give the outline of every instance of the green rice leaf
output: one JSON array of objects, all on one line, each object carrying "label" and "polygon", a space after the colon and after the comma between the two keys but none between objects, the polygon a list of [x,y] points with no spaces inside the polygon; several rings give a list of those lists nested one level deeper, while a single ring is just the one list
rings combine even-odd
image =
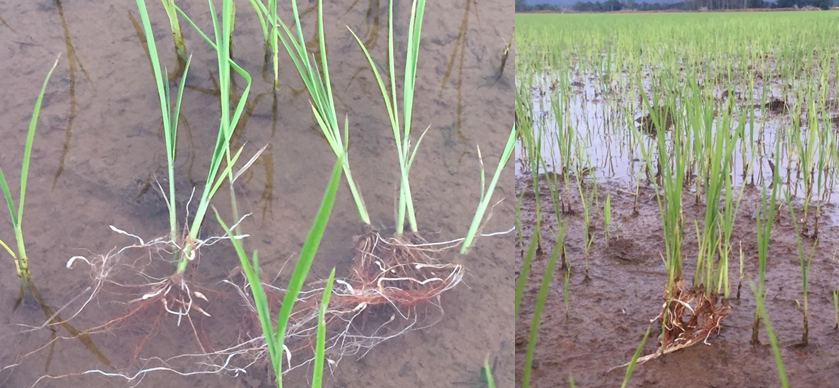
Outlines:
[{"label": "green rice leaf", "polygon": [[327,280],[323,294],[321,304],[319,308],[315,355],[312,380],[312,388],[320,388],[322,384],[322,377],[325,358],[326,325],[325,318],[325,312],[327,309],[331,294],[335,273],[335,269],[333,268]]},{"label": "green rice leaf", "polygon": [[506,144],[489,186],[480,201],[474,217],[468,231],[460,252],[462,254],[466,253],[476,236],[485,213],[489,205],[492,195],[503,170],[507,163],[515,148],[516,132],[516,127],[514,123]]},{"label": "green rice leaf", "polygon": [[[301,290],[321,240],[333,206],[335,197],[340,180],[344,155],[340,155],[333,168],[333,172],[314,222],[308,234],[288,284],[277,320],[277,327],[275,341],[280,349],[284,343],[287,324],[298,295]],[[275,370],[280,370],[280,359],[272,360]]]},{"label": "green rice leaf", "polygon": [[[19,229],[22,222],[26,188],[28,179],[28,175],[32,146],[34,140],[34,136],[42,102],[48,82],[58,62],[57,58],[48,73],[44,80],[35,104],[30,122],[25,145],[21,172],[20,193],[16,223],[14,225]],[[5,193],[9,190],[5,183],[5,178],[2,179],[4,190],[4,195],[9,203],[11,198]]]}]

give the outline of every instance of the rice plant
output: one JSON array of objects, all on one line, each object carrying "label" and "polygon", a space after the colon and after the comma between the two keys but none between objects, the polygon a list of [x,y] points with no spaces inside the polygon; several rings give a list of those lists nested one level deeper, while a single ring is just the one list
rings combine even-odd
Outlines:
[{"label": "rice plant", "polygon": [[[494,388],[496,387],[492,373],[493,372],[486,372],[485,374],[486,378],[486,382],[487,388]],[[485,371],[490,371],[489,363],[489,359],[488,355],[485,359],[484,366],[482,370]]]},{"label": "rice plant", "polygon": [[[160,105],[166,152],[168,183],[168,197],[164,194],[169,215],[170,237],[172,241],[176,241],[180,232],[177,216],[175,183],[176,179],[174,168],[176,155],[178,128],[178,122],[180,115],[180,109],[189,66],[191,62],[191,55],[187,60],[174,101],[174,109],[172,105],[172,97],[170,92],[168,79],[163,76],[167,73],[161,67],[155,41],[152,32],[150,22],[144,1],[137,1],[140,16],[145,35]],[[174,8],[174,2],[170,5]]]},{"label": "rice plant", "polygon": [[556,234],[556,243],[550,255],[542,280],[539,292],[531,321],[527,350],[525,356],[523,372],[521,383],[523,387],[529,387],[530,383],[530,376],[532,369],[533,355],[537,341],[537,337],[543,308],[548,295],[548,291],[553,278],[553,273],[557,258],[564,249],[564,239],[566,224],[560,224],[559,229]]},{"label": "rice plant", "polygon": [[[533,189],[536,218],[536,224],[540,224],[542,220],[542,214],[540,194],[540,189],[538,184],[540,167],[544,162],[541,152],[542,144],[542,139],[541,132],[535,133],[532,121],[528,119],[529,113],[524,112],[518,113],[525,105],[517,92],[516,96],[517,106],[517,122],[518,132],[517,136],[521,142],[521,158],[525,168],[529,172],[533,183]],[[549,180],[551,193],[555,209],[558,202],[562,208],[562,202],[555,199],[562,200],[555,180]],[[536,252],[541,254],[542,250],[541,245],[541,236],[538,229],[534,229],[536,238]],[[569,185],[568,179],[565,179],[567,193]],[[563,261],[563,268],[568,264]],[[520,195],[524,195],[523,191]],[[561,208],[559,212],[563,212]]]},{"label": "rice plant", "polygon": [[[565,321],[567,322],[570,317],[570,292],[569,288],[570,282],[570,275],[571,273],[570,268],[566,268],[564,278],[563,291],[565,311]],[[565,255],[565,251],[563,248],[562,254],[563,258]]]},{"label": "rice plant", "polygon": [[611,211],[610,194],[608,194],[604,206],[604,212],[603,210],[604,218],[605,245],[608,245],[610,236]]},{"label": "rice plant", "polygon": [[58,57],[47,73],[35,102],[26,137],[21,168],[18,202],[16,206],[3,171],[0,168],[0,185],[10,216],[15,238],[15,247],[14,251],[5,241],[0,240],[0,244],[12,258],[15,264],[16,272],[21,282],[21,295],[29,290],[31,275],[29,264],[29,258],[26,252],[22,225],[25,199],[31,155],[40,110],[47,84],[58,62]]},{"label": "rice plant", "polygon": [[[664,118],[656,111],[650,109],[650,102],[645,96],[643,101],[653,120],[656,124],[655,151],[645,145],[640,133],[636,131],[635,135],[641,151],[645,158],[648,171],[653,169],[652,161],[658,159],[662,193],[656,192],[656,197],[661,215],[664,235],[665,249],[665,263],[668,275],[667,290],[671,289],[681,277],[682,267],[682,256],[681,252],[684,227],[682,215],[682,197],[681,192],[684,180],[686,159],[680,143],[684,136],[681,126],[676,126],[671,136],[677,143],[673,146],[672,167],[669,162],[668,148],[665,142]],[[652,102],[653,106],[660,106],[657,98]],[[671,100],[667,104],[672,107],[676,103]],[[657,155],[652,153],[657,151]]]},{"label": "rice plant", "polygon": [[833,299],[834,313],[834,330],[835,330],[839,329],[839,289],[836,289],[832,290]]},{"label": "rice plant", "polygon": [[[167,236],[146,241],[138,236],[111,226],[112,231],[134,238],[138,243],[96,257],[91,260],[81,256],[74,256],[67,263],[67,268],[72,268],[74,261],[81,260],[91,266],[94,283],[91,298],[99,292],[105,283],[124,288],[128,288],[135,292],[139,289],[145,293],[136,301],[142,307],[158,302],[167,313],[177,316],[178,324],[193,311],[209,316],[197,303],[193,303],[195,298],[207,300],[201,293],[192,289],[184,274],[188,266],[197,256],[197,252],[203,245],[218,239],[199,239],[199,233],[211,200],[226,179],[231,185],[231,199],[235,216],[238,221],[232,184],[238,176],[252,164],[259,153],[234,174],[233,168],[242,151],[241,147],[235,154],[231,153],[229,145],[233,129],[243,110],[247,98],[242,98],[231,118],[229,94],[231,68],[243,75],[248,84],[242,95],[246,97],[250,86],[250,76],[229,58],[229,33],[232,29],[232,5],[230,0],[223,2],[223,27],[219,27],[214,16],[213,22],[217,45],[211,41],[199,30],[198,31],[216,50],[219,62],[219,80],[221,91],[221,121],[206,181],[191,223],[186,219],[184,225],[180,225],[177,218],[174,164],[176,156],[179,114],[185,81],[182,77],[175,96],[169,91],[169,83],[164,77],[165,71],[160,66],[153,33],[144,0],[137,0],[136,4],[140,14],[155,80],[164,132],[167,162],[168,192],[159,186],[169,213],[169,232]],[[167,248],[159,251],[174,255],[168,259],[160,257],[175,264],[175,271],[170,277],[151,279],[147,284],[124,285],[108,280],[117,274],[116,268],[121,267],[120,260],[128,250],[158,248],[162,246]],[[143,309],[135,308],[118,320],[108,321],[112,323],[125,320]],[[142,276],[149,275],[138,268],[133,268]],[[209,2],[210,12],[216,16],[213,4]],[[191,20],[178,9],[182,16],[194,26]],[[184,69],[185,75],[189,61]]]},{"label": "rice plant", "polygon": [[179,61],[181,60],[185,61],[187,58],[183,34],[181,30],[177,12],[177,7],[174,0],[161,0],[169,20],[173,37],[174,45]]},{"label": "rice plant", "polygon": [[[275,54],[275,80],[276,78],[276,65],[277,39],[279,39],[294,64],[296,69],[311,97],[311,108],[323,135],[336,155],[343,154],[346,145],[349,141],[348,117],[340,120],[336,111],[333,97],[328,65],[326,41],[323,28],[322,1],[318,2],[317,29],[320,59],[308,54],[297,7],[296,0],[291,1],[295,28],[294,32],[276,14],[276,5],[274,0],[270,0],[267,8],[259,1],[255,0],[263,15],[272,25],[271,44]],[[345,154],[343,170],[357,209],[359,217],[365,225],[370,226],[370,218],[358,186],[353,178],[347,156]],[[343,121],[343,132],[340,125]]]},{"label": "rice plant", "polygon": [[578,193],[580,197],[583,210],[584,230],[585,235],[583,247],[584,249],[584,273],[586,279],[590,279],[589,272],[589,251],[594,241],[593,226],[591,222],[593,208],[596,195],[596,181],[590,186],[583,182],[585,178],[585,174],[581,155],[578,155],[577,165],[575,173]]},{"label": "rice plant", "polygon": [[650,332],[651,326],[648,327],[641,341],[629,363],[626,369],[625,376],[621,386],[621,388],[625,388],[628,383],[635,365],[637,361],[640,357],[642,353],[645,344]]},{"label": "rice plant", "polygon": [[791,218],[795,231],[801,272],[802,282],[803,306],[802,305],[803,319],[803,325],[802,344],[807,346],[808,342],[809,327],[808,320],[808,285],[810,265],[818,242],[818,238],[816,238],[810,250],[809,254],[805,254],[804,248],[802,244],[801,237],[799,233],[799,228],[791,202],[789,192],[785,192],[786,198],[786,204],[789,209]]},{"label": "rice plant", "polygon": [[481,167],[481,194],[479,204],[474,217],[461,247],[460,253],[465,254],[471,246],[478,232],[498,181],[515,148],[516,128],[514,123],[492,178],[488,187],[485,183],[485,174],[483,166],[483,161],[480,154],[480,148],[478,148],[478,155]]},{"label": "rice plant", "polygon": [[[209,39],[188,16],[178,9],[181,14],[216,52],[218,68],[218,78],[220,106],[220,123],[215,147],[210,159],[210,166],[204,187],[199,198],[197,209],[189,228],[174,277],[178,277],[185,271],[188,264],[195,257],[196,241],[211,200],[227,178],[230,185],[231,201],[234,217],[238,219],[233,183],[238,175],[231,172],[242,151],[241,147],[234,155],[230,149],[230,140],[244,109],[251,84],[251,76],[230,58],[230,49],[234,15],[233,0],[226,0],[222,2],[221,24],[216,17],[216,12],[212,2],[208,2],[213,26],[214,40]],[[242,92],[237,105],[232,108],[229,93],[232,81],[231,68],[246,80],[247,84]],[[259,151],[244,167],[250,166],[262,151]],[[222,163],[226,164],[222,170]]]},{"label": "rice plant", "polygon": [[416,145],[412,137],[412,123],[413,103],[420,39],[425,6],[425,0],[416,0],[412,1],[410,21],[408,28],[407,50],[403,81],[401,87],[403,91],[402,101],[402,117],[403,121],[400,127],[399,102],[397,98],[397,75],[395,69],[393,22],[393,0],[389,0],[388,9],[388,78],[390,82],[389,89],[385,84],[375,62],[359,37],[350,29],[352,34],[368,60],[371,69],[379,86],[381,93],[389,118],[396,146],[400,176],[398,203],[396,209],[396,235],[401,236],[405,228],[406,217],[410,231],[416,233],[417,225],[409,180],[410,171],[417,150],[428,128],[416,139]]},{"label": "rice plant", "polygon": [[[769,242],[775,213],[778,185],[778,174],[773,174],[773,178],[771,196],[767,199],[766,189],[762,189],[761,204],[756,214],[756,218],[758,257],[758,278],[757,293],[759,300],[764,296],[764,284]],[[760,309],[756,308],[751,340],[752,345],[759,343],[758,337],[761,314]],[[779,143],[776,143],[776,156],[779,149]]]},{"label": "rice plant", "polygon": [[[228,227],[216,210],[216,218],[230,238],[236,251],[250,287],[259,318],[260,325],[267,345],[277,387],[282,388],[283,374],[283,354],[288,349],[285,345],[286,330],[294,305],[303,286],[323,235],[327,223],[333,206],[342,171],[342,157],[339,157],[335,165],[328,185],[313,224],[308,234],[290,278],[288,288],[284,296],[276,325],[272,321],[270,308],[262,284],[257,252],[255,250],[251,258],[246,254],[238,238]],[[322,299],[318,309],[318,317],[315,355],[311,387],[316,388],[321,387],[324,358],[325,336],[325,325],[324,314],[331,295],[336,270],[332,269],[325,286]]]},{"label": "rice plant", "polygon": [[[258,17],[263,34],[264,45],[266,49],[265,58],[266,66],[270,56],[273,66],[273,85],[275,92],[278,88],[279,84],[278,71],[280,28],[279,20],[277,13],[277,5],[276,0],[269,0],[267,5],[260,0],[249,0]],[[296,2],[292,2],[293,11],[297,16],[297,7]]]},{"label": "rice plant", "polygon": [[[517,323],[520,316],[520,309],[525,287],[527,282],[531,267],[532,261],[536,251],[537,233],[534,233],[531,237],[527,247],[527,251],[523,258],[521,269],[516,282],[516,289],[514,298],[515,314]],[[538,231],[541,224],[537,221],[534,231]]]},{"label": "rice plant", "polygon": [[780,353],[780,349],[776,335],[771,323],[765,307],[765,298],[755,287],[754,283],[752,281],[750,285],[757,302],[756,308],[756,312],[762,320],[767,332],[775,361],[781,387],[788,388],[789,384],[782,357]]}]

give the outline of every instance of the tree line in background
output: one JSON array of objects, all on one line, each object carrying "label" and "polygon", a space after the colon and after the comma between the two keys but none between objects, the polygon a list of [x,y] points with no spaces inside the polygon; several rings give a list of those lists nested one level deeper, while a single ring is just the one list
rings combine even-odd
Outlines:
[{"label": "tree line in background", "polygon": [[608,12],[626,10],[648,11],[667,10],[703,10],[776,8],[796,8],[813,7],[828,10],[833,4],[833,0],[778,0],[771,2],[760,0],[686,0],[672,3],[652,2],[639,2],[632,0],[583,1],[578,1],[569,7],[555,4],[530,4],[525,0],[515,0],[515,12],[561,11],[568,10],[583,12]]}]

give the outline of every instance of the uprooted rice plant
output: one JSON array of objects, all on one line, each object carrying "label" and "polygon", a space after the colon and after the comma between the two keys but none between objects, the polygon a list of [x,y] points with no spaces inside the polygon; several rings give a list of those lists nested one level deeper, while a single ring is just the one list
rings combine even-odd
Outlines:
[{"label": "uprooted rice plant", "polygon": [[[435,101],[426,88],[441,78],[423,61],[428,51],[445,49],[422,34],[424,15],[444,21],[439,4],[426,8],[426,1],[370,3],[366,12],[355,1],[338,4],[252,1],[252,18],[243,18],[232,0],[192,4],[169,0],[160,4],[139,0],[128,9],[127,57],[134,75],[108,69],[99,100],[86,94],[82,107],[98,112],[102,120],[120,119],[107,125],[84,124],[82,148],[68,130],[62,146],[71,150],[66,170],[63,154],[54,195],[42,188],[23,207],[30,167],[40,177],[51,168],[48,150],[56,146],[38,113],[61,102],[61,89],[43,79],[20,158],[16,152],[2,154],[4,167],[22,163],[18,199],[9,189],[18,176],[0,174],[0,181],[13,223],[1,251],[13,257],[22,290],[0,335],[5,352],[0,352],[0,385],[26,386],[94,384],[165,385],[175,376],[185,384],[265,386],[378,385],[423,381],[455,383],[480,375],[467,383],[494,386],[496,379],[511,383],[512,361],[501,359],[509,374],[493,377],[504,345],[502,324],[465,336],[453,327],[498,321],[513,312],[481,307],[502,295],[504,236],[510,234],[511,208],[497,193],[514,149],[515,129],[511,119],[499,129],[481,125],[478,133],[462,120],[484,110],[465,106],[461,96],[501,94],[512,87],[502,72],[510,47],[500,38],[496,53],[474,63],[486,74],[467,72],[445,77]],[[269,46],[274,53],[274,77],[251,78],[254,65]],[[250,46],[250,32],[262,26],[264,42]],[[499,267],[494,275],[471,270],[476,257],[484,268]],[[458,305],[458,321],[449,321],[447,307]],[[366,13],[371,24],[344,23]],[[60,233],[65,242],[58,245],[43,235]],[[124,150],[111,149],[111,142],[127,139]],[[75,51],[64,23],[68,54]],[[332,171],[325,190],[321,169]],[[87,189],[66,196],[76,183]],[[55,127],[56,116],[50,110],[48,128]],[[274,100],[271,106],[258,105],[264,97]],[[466,352],[449,352],[451,346],[467,348]],[[34,322],[29,311],[39,306]],[[66,10],[56,3],[63,20]]]},{"label": "uprooted rice plant", "polygon": [[[517,380],[525,386],[572,379],[579,386],[710,386],[810,386],[828,386],[837,360],[835,322],[837,219],[839,101],[837,95],[839,13],[753,13],[598,14],[524,14],[516,16],[516,117],[520,131],[517,146],[518,245],[516,310]],[[554,276],[558,251],[561,276]]]}]

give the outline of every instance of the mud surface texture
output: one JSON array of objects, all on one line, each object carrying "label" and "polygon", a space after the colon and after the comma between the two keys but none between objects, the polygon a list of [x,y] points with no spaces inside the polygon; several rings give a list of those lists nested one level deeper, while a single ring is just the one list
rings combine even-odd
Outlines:
[{"label": "mud surface texture", "polygon": [[[632,214],[634,185],[600,180],[598,187],[600,210],[593,215],[594,241],[589,254],[590,280],[584,280],[584,230],[581,205],[578,195],[572,193],[571,214],[561,215],[567,223],[566,247],[572,268],[569,285],[570,309],[566,318],[564,298],[564,271],[555,271],[543,313],[533,364],[531,387],[566,386],[570,374],[578,387],[620,386],[625,369],[607,370],[630,360],[652,319],[661,312],[667,275],[662,259],[664,248],[659,211],[653,189],[648,185],[641,184],[637,216]],[[730,265],[731,286],[730,313],[721,321],[721,330],[711,334],[707,344],[700,343],[637,366],[629,383],[633,387],[760,387],[779,386],[777,371],[765,328],[760,327],[760,345],[750,344],[756,300],[749,287],[749,278],[757,282],[758,264],[754,213],[760,201],[758,189],[746,188],[732,235],[735,251],[742,240],[745,278],[738,298],[738,252],[734,252]],[[839,270],[833,256],[839,247],[836,228],[827,218],[820,228],[819,246],[812,260],[809,288],[809,345],[801,346],[803,315],[797,306],[802,300],[802,284],[796,240],[788,209],[783,207],[778,225],[773,227],[769,248],[766,273],[766,308],[777,337],[791,386],[834,387],[839,375],[835,366],[839,359],[839,333],[834,326],[833,291]],[[516,377],[520,380],[532,313],[539,287],[554,241],[548,227],[557,225],[549,195],[542,195],[542,253],[535,256],[523,298],[521,315],[516,332]],[[522,208],[524,247],[533,234],[536,221],[534,191],[535,184],[528,175],[516,179],[516,193],[524,192]],[[692,279],[697,248],[695,232],[686,226],[683,251],[685,276]],[[694,220],[703,221],[704,205],[694,206],[692,194],[685,192],[684,224],[694,226]],[[611,238],[607,247],[603,227],[602,206],[607,194],[611,196],[612,220]],[[647,355],[657,351],[661,329],[659,322],[654,325],[641,355]],[[540,193],[549,193],[545,176],[540,175]],[[522,266],[522,247],[517,245],[517,274]],[[804,246],[812,246],[813,240],[803,238]],[[801,213],[801,205],[792,202],[797,214]]]}]

